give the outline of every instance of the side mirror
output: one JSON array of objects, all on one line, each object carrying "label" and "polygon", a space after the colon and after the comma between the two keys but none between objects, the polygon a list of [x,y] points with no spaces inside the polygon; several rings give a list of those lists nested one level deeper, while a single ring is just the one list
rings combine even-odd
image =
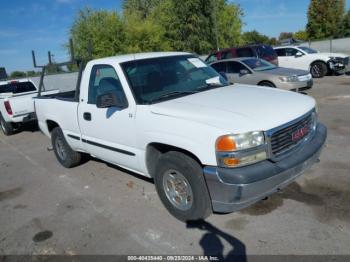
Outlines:
[{"label": "side mirror", "polygon": [[115,93],[114,92],[112,93],[108,93],[100,95],[97,96],[96,103],[97,108],[107,108],[111,107],[126,108],[127,106],[126,100]]},{"label": "side mirror", "polygon": [[303,53],[299,52],[298,51],[295,55],[296,58],[304,56],[303,55]]},{"label": "side mirror", "polygon": [[225,72],[219,72],[220,75],[227,81],[228,81],[228,78]]},{"label": "side mirror", "polygon": [[240,73],[241,76],[246,75],[250,73],[247,69],[242,69],[241,68]]}]

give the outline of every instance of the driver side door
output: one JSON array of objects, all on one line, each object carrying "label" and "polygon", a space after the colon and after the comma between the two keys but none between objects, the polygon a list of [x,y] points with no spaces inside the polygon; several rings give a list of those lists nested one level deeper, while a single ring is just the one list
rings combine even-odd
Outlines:
[{"label": "driver side door", "polygon": [[[241,63],[237,61],[231,61],[227,62],[227,76],[229,81],[233,83],[252,84],[256,84],[251,82],[252,81],[251,76],[251,71],[245,66]],[[244,70],[248,73],[246,74],[242,74],[241,71]]]}]

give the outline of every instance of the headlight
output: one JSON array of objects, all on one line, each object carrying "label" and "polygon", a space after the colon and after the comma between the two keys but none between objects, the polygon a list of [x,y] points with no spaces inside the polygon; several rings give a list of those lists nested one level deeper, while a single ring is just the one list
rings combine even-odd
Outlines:
[{"label": "headlight", "polygon": [[267,157],[265,140],[263,132],[259,131],[254,132],[250,132],[241,134],[227,135],[219,137],[216,142],[216,150],[218,165],[224,167],[237,167],[255,163],[266,159]]},{"label": "headlight", "polygon": [[279,77],[279,80],[282,82],[297,82],[298,80],[298,76],[294,75],[292,76],[287,76]]}]

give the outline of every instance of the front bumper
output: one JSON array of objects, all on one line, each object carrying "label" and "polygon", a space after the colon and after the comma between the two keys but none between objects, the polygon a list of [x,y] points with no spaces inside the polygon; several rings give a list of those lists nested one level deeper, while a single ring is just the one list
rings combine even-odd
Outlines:
[{"label": "front bumper", "polygon": [[281,83],[279,87],[282,89],[294,91],[301,91],[305,90],[310,89],[313,87],[313,79],[307,81],[303,81],[291,82]]},{"label": "front bumper", "polygon": [[204,168],[204,174],[212,201],[212,207],[215,212],[227,213],[236,211],[246,207],[285,187],[292,182],[306,170],[318,161],[321,152],[327,136],[327,128],[323,125],[318,123],[314,137],[310,140],[300,149],[290,156],[278,162],[274,162],[267,160],[248,166],[233,169],[208,166]]}]

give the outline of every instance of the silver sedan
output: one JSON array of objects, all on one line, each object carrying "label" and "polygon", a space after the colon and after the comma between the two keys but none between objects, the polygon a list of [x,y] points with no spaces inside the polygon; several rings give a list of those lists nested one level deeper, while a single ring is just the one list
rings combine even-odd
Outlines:
[{"label": "silver sedan", "polygon": [[286,68],[279,67],[264,60],[250,57],[245,58],[236,58],[216,61],[210,64],[215,70],[221,74],[225,74],[229,82],[272,87],[275,87],[287,90],[297,91],[301,91],[312,88],[313,84],[313,80],[311,75],[308,71]]}]

